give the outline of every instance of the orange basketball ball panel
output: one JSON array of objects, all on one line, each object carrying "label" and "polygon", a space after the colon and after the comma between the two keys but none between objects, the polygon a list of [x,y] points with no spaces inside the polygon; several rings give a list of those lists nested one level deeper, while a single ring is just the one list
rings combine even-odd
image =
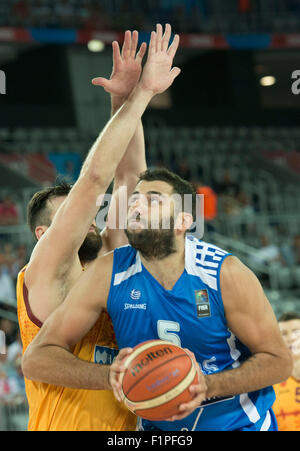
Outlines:
[{"label": "orange basketball ball panel", "polygon": [[161,364],[153,369],[150,367],[144,375],[134,382],[130,389],[129,388],[126,394],[124,390],[125,396],[133,402],[151,399],[165,393],[166,390],[170,390],[181,382],[189,372],[192,366],[192,361],[188,355],[184,354],[185,355],[178,355],[168,360],[164,360]]},{"label": "orange basketball ball panel", "polygon": [[[189,387],[179,395],[175,398],[159,406],[153,408],[147,409],[136,409],[134,412],[136,415],[152,421],[163,421],[171,417],[180,413],[179,408],[180,405],[188,402],[193,399],[193,395],[189,391]],[[198,377],[197,373],[193,381],[189,386],[193,384],[198,384]]]}]

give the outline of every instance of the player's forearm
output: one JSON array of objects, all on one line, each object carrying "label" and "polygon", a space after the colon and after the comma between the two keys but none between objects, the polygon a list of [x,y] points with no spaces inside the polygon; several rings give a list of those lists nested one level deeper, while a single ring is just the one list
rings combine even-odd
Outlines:
[{"label": "player's forearm", "polygon": [[228,396],[251,392],[280,382],[285,380],[289,377],[291,369],[289,356],[276,356],[264,353],[257,353],[252,356],[239,367],[231,370],[224,371],[210,375],[206,375],[205,379],[207,386],[207,398]]},{"label": "player's forearm", "polygon": [[109,184],[113,178],[115,171],[125,152],[136,130],[140,120],[153,94],[140,88],[139,84],[123,105],[118,110],[114,116],[109,121],[93,145],[83,166],[81,172],[82,175],[88,172],[97,178],[99,177],[104,185]]},{"label": "player's forearm", "polygon": [[[118,187],[122,185],[128,186],[128,179],[131,180],[135,175],[135,184],[140,173],[146,170],[145,141],[142,120],[139,120],[136,130],[128,146],[128,147],[115,172],[115,185]],[[124,103],[127,99],[119,96],[111,95],[111,112],[112,117]]]},{"label": "player's forearm", "polygon": [[33,350],[26,351],[23,357],[22,368],[24,376],[28,379],[41,382],[48,384],[76,389],[107,390],[111,389],[108,381],[109,375],[109,365],[101,365],[81,360],[65,349],[57,346],[42,346]]},{"label": "player's forearm", "polygon": [[126,101],[128,97],[119,96],[112,94],[111,95],[111,117],[115,115],[116,113]]},{"label": "player's forearm", "polygon": [[134,176],[135,182],[132,188],[136,185],[139,175],[146,170],[147,166],[146,165],[145,149],[144,134],[143,130],[142,121],[140,120],[134,135],[129,144],[125,154],[119,164],[115,172],[115,178],[114,178],[116,186],[120,186],[125,185],[128,187],[130,181]]}]

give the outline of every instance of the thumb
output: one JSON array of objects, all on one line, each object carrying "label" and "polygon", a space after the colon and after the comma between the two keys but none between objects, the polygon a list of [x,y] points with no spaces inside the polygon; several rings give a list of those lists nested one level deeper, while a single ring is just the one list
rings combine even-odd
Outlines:
[{"label": "thumb", "polygon": [[181,69],[177,67],[173,67],[171,71],[170,70],[170,75],[172,76],[172,80],[173,82],[175,78],[181,73]]},{"label": "thumb", "polygon": [[94,85],[101,86],[105,89],[107,89],[109,86],[109,82],[111,81],[107,79],[102,77],[92,78],[92,84]]}]

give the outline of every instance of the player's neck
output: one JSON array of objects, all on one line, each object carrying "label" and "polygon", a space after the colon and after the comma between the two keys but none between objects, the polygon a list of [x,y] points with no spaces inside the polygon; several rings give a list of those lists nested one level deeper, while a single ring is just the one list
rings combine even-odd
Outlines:
[{"label": "player's neck", "polygon": [[162,259],[145,259],[141,254],[141,259],[144,266],[161,285],[167,290],[171,290],[183,272],[185,267],[185,245],[184,241],[177,244],[176,251],[175,252],[166,257]]}]

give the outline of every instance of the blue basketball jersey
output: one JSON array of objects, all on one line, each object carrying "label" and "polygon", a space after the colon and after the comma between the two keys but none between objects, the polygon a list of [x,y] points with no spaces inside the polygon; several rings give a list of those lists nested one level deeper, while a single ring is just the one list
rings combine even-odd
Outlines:
[{"label": "blue basketball jersey", "polygon": [[[147,270],[143,265],[138,251],[129,245],[115,249],[112,278],[107,307],[108,312],[112,319],[119,348],[132,347],[146,340],[157,339],[167,340],[193,352],[204,374],[210,374],[237,367],[250,356],[250,352],[234,335],[227,326],[220,288],[220,271],[223,262],[230,254],[211,244],[199,240],[192,236],[187,236],[185,243],[185,267],[184,271],[171,290],[166,290]],[[151,422],[152,426],[162,430],[236,430],[241,429],[268,430],[273,422],[271,407],[275,399],[273,388],[269,387],[261,390],[221,399],[207,399],[189,416],[183,420],[172,422]],[[142,426],[149,425],[149,421],[142,420]]]}]

